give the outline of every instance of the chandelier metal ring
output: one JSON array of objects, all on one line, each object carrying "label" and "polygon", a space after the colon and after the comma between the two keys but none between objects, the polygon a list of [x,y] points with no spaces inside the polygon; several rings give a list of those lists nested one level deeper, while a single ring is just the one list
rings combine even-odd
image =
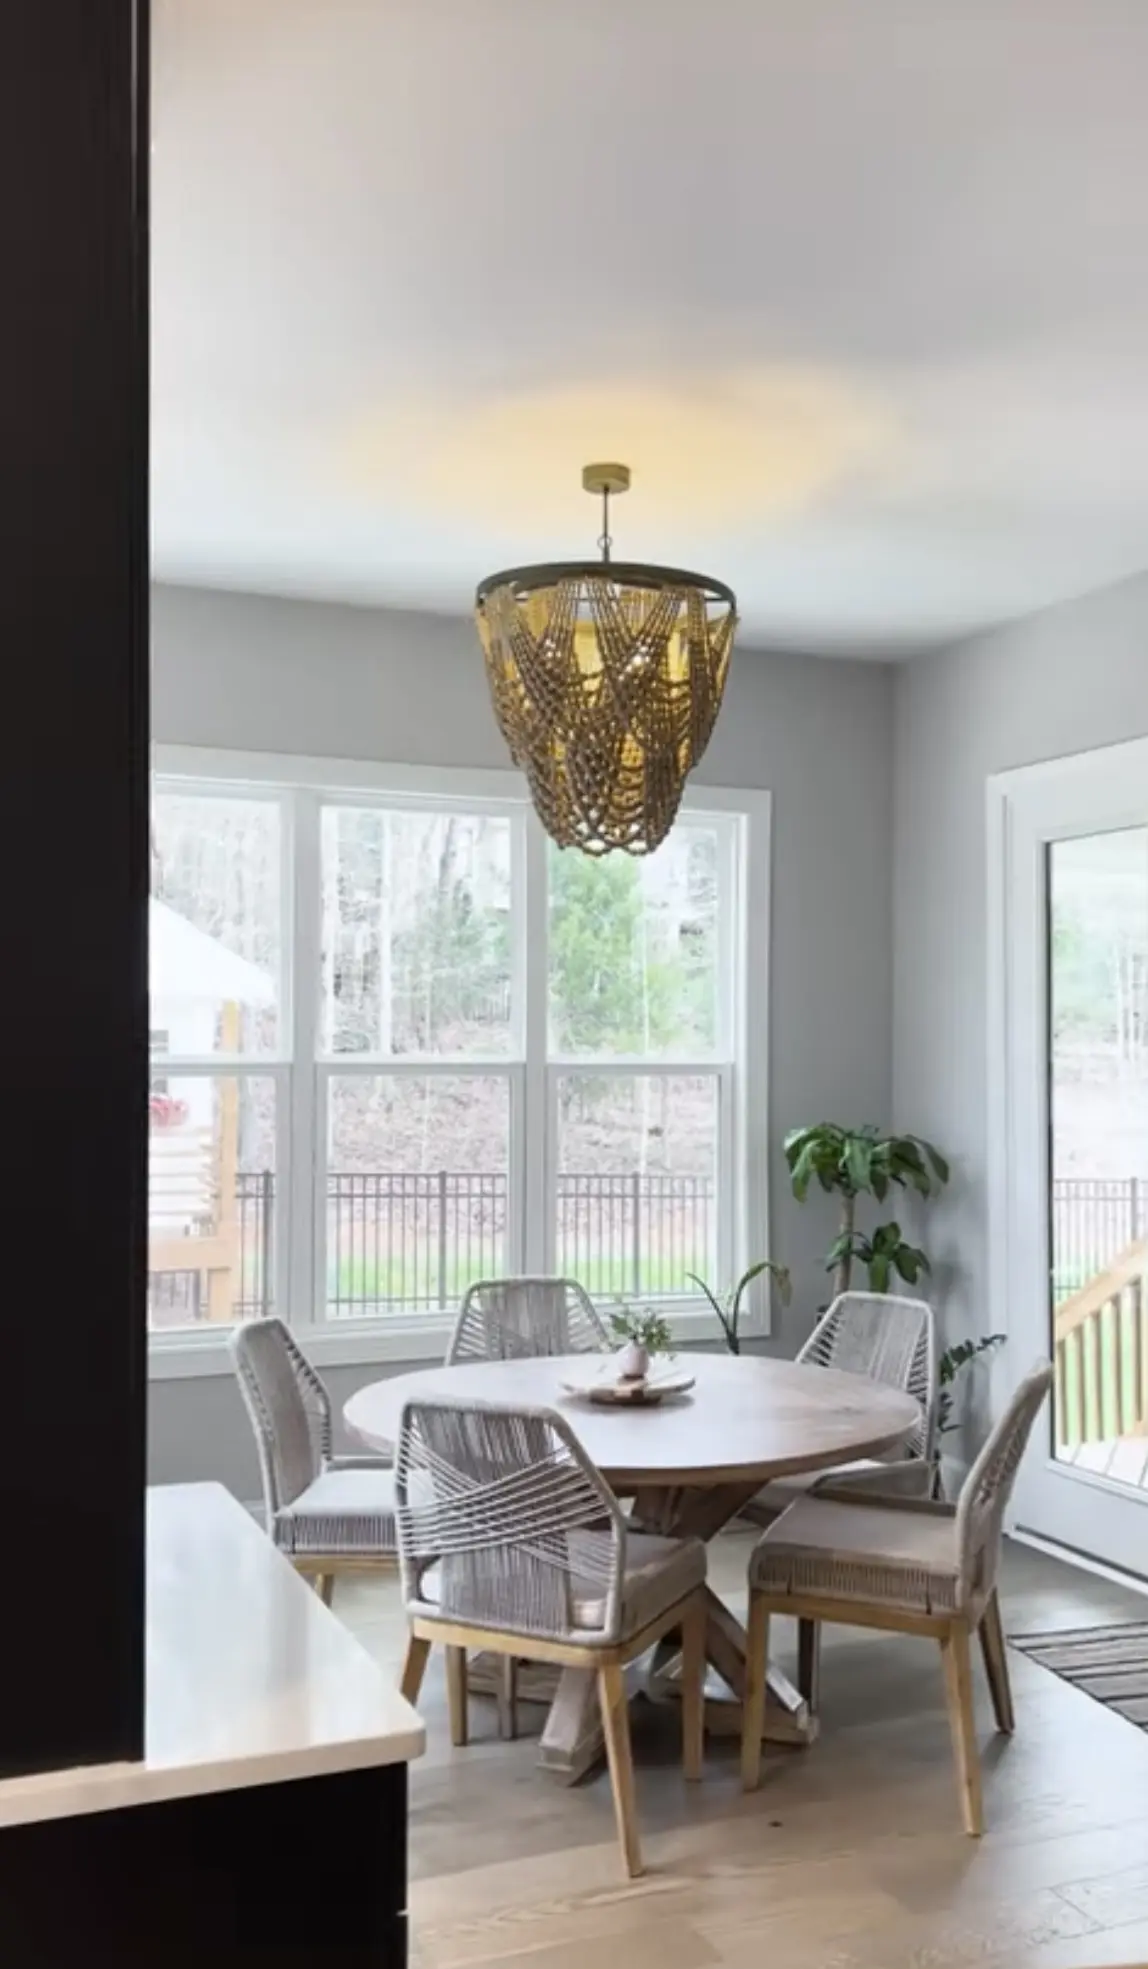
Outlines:
[{"label": "chandelier metal ring", "polygon": [[685,570],[645,563],[604,562],[599,559],[535,564],[505,570],[485,577],[476,588],[476,607],[481,607],[496,589],[509,586],[526,593],[542,588],[554,587],[563,581],[591,577],[599,580],[604,575],[621,586],[652,589],[687,588],[695,590],[714,602],[736,610],[736,595],[728,585],[715,578]]}]

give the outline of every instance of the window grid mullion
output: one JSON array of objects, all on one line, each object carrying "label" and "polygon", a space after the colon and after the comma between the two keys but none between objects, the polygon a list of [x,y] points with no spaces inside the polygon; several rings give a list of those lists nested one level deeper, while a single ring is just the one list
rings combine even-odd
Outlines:
[{"label": "window grid mullion", "polygon": [[316,793],[300,789],[291,801],[290,830],[294,858],[290,895],[292,934],[291,965],[292,1047],[295,1065],[291,1079],[288,1184],[281,1192],[286,1206],[287,1271],[284,1313],[292,1324],[310,1325],[323,1316],[325,1296],[316,1294],[323,1249],[325,1144],[319,1143],[315,1060],[318,1046],[321,939],[320,800]]},{"label": "window grid mullion", "polygon": [[548,853],[545,832],[532,809],[523,818],[524,860],[524,886],[523,890],[525,1017],[524,1157],[522,1203],[524,1232],[523,1257],[527,1272],[548,1273],[556,1264],[556,1212],[555,1137],[551,1122],[551,1099],[547,1061],[549,1008],[548,939]]}]

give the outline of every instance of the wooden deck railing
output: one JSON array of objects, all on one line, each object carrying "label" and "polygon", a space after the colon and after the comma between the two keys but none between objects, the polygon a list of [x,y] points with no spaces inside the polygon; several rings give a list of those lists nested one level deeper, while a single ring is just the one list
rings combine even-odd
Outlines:
[{"label": "wooden deck railing", "polygon": [[1148,1433],[1148,1285],[1148,1239],[1139,1239],[1128,1245],[1109,1266],[1057,1306],[1054,1317],[1057,1436],[1060,1445],[1071,1446]]}]

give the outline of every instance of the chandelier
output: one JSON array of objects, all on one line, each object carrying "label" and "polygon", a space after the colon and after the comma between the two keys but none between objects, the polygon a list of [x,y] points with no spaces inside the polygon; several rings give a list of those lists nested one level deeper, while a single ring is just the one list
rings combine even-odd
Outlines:
[{"label": "chandelier", "polygon": [[476,617],[497,721],[515,764],[526,773],[533,805],[555,843],[597,856],[617,848],[638,856],[656,850],[673,825],[687,777],[704,753],[720,708],[736,627],[736,600],[728,586],[709,577],[664,567],[611,560],[610,496],[629,490],[630,468],[614,463],[586,466],[582,486],[602,499],[601,560],[528,566],[491,575],[476,590]]}]

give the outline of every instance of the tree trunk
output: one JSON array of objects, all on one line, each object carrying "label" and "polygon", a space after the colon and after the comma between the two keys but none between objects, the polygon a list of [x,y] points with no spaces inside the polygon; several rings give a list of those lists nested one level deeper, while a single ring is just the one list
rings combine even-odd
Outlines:
[{"label": "tree trunk", "polygon": [[[837,1264],[834,1275],[834,1297],[847,1292],[850,1286],[852,1269],[852,1255],[850,1251],[846,1251]],[[855,1199],[852,1195],[845,1194],[842,1199],[841,1219],[839,1229],[842,1237],[851,1237],[854,1229]]]}]

